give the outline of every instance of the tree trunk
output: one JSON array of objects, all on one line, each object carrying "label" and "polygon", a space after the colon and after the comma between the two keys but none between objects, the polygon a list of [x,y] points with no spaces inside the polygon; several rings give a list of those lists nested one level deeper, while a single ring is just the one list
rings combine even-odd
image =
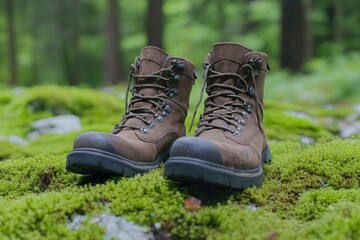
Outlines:
[{"label": "tree trunk", "polygon": [[81,1],[79,0],[72,0],[71,5],[73,6],[72,13],[72,21],[70,42],[70,46],[69,48],[71,52],[70,54],[67,54],[71,57],[70,62],[71,63],[70,70],[70,74],[68,80],[70,85],[79,85],[81,78],[81,56],[79,44],[79,38],[80,32],[79,23],[81,16]]},{"label": "tree trunk", "polygon": [[147,27],[148,41],[148,45],[157,46],[155,47],[163,48],[163,13],[162,9],[163,1],[161,0],[148,0],[148,12]]},{"label": "tree trunk", "polygon": [[[307,14],[305,18],[306,23],[305,32],[305,43],[304,58],[307,59],[312,58],[314,55],[314,45],[315,39],[314,41],[313,25],[313,21],[306,17],[308,16]],[[310,12],[313,10],[314,4],[314,0],[309,0],[305,1],[305,12],[309,13]]]},{"label": "tree trunk", "polygon": [[8,44],[9,65],[9,71],[10,75],[9,84],[13,86],[17,85],[17,73],[16,52],[16,43],[14,31],[13,13],[13,9],[12,0],[7,0],[6,3],[6,10],[7,24]]},{"label": "tree trunk", "polygon": [[246,34],[250,32],[254,32],[254,31],[256,28],[256,23],[250,20],[250,16],[251,10],[250,8],[253,1],[254,3],[254,0],[244,0],[243,2],[242,0],[243,8],[242,12],[243,16],[243,23],[240,28],[240,33],[242,34]]},{"label": "tree trunk", "polygon": [[225,4],[223,0],[218,0],[214,3],[216,3],[217,14],[217,18],[218,24],[217,22],[218,31],[220,34],[219,38],[221,42],[222,41],[227,41],[227,40],[229,37],[226,30],[226,16],[227,16],[224,8],[225,6]]},{"label": "tree trunk", "polygon": [[281,28],[282,32],[281,39],[281,68],[286,68],[292,70],[290,71],[298,72],[302,71],[305,58],[305,35],[306,31],[305,12],[304,7],[301,0],[282,0],[281,3],[282,18],[281,23]]},{"label": "tree trunk", "polygon": [[343,3],[338,0],[334,1],[332,1],[327,9],[328,18],[329,22],[329,39],[333,40],[333,41],[338,43],[341,42],[342,38],[342,32],[343,12],[343,8],[342,4]]},{"label": "tree trunk", "polygon": [[120,81],[120,65],[118,45],[119,37],[118,13],[118,4],[117,0],[108,0],[108,11],[106,31],[107,40],[106,51],[105,75],[105,85],[112,85]]}]

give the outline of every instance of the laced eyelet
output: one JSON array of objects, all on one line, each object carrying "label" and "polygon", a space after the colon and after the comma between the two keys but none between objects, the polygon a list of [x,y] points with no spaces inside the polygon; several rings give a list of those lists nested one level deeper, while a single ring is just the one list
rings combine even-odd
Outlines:
[{"label": "laced eyelet", "polygon": [[248,114],[244,112],[241,113],[241,114],[244,119],[247,119],[248,118]]},{"label": "laced eyelet", "polygon": [[130,92],[133,94],[137,93],[137,90],[134,88],[130,88]]},{"label": "laced eyelet", "polygon": [[179,93],[177,89],[175,88],[166,88],[165,90],[165,94],[171,98],[172,98],[178,95]]},{"label": "laced eyelet", "polygon": [[171,108],[170,109],[170,105],[164,103],[162,106],[162,111],[163,109],[162,115],[166,117],[170,112]]},{"label": "laced eyelet", "polygon": [[148,121],[148,126],[151,130],[152,129],[156,126],[155,125],[152,121]]},{"label": "laced eyelet", "polygon": [[199,122],[201,122],[204,117],[204,115],[202,113],[199,118]]},{"label": "laced eyelet", "polygon": [[163,120],[163,119],[159,114],[155,114],[154,117],[154,119],[158,122],[162,122]]},{"label": "laced eyelet", "polygon": [[172,73],[170,73],[170,80],[171,80],[177,83],[178,82],[180,81],[180,76],[176,74]]},{"label": "laced eyelet", "polygon": [[239,124],[246,125],[245,120],[239,117],[237,117],[236,116],[235,121],[239,123]]},{"label": "laced eyelet", "polygon": [[209,64],[209,62],[205,61],[204,60],[203,67],[205,70]]},{"label": "laced eyelet", "polygon": [[178,70],[182,70],[186,67],[185,66],[184,62],[175,60],[173,60],[172,63],[173,67],[174,65]]},{"label": "laced eyelet", "polygon": [[248,94],[249,95],[253,97],[255,96],[255,89],[252,87],[247,87],[246,91]]},{"label": "laced eyelet", "polygon": [[141,133],[146,134],[148,133],[148,130],[145,128],[141,127],[139,130]]},{"label": "laced eyelet", "polygon": [[252,108],[250,104],[246,102],[244,102],[244,107],[246,111],[250,114],[252,113]]},{"label": "laced eyelet", "polygon": [[254,67],[260,69],[262,64],[262,60],[259,58],[252,58],[249,60],[249,64]]},{"label": "laced eyelet", "polygon": [[238,136],[240,135],[240,132],[238,130],[232,129],[231,132],[233,135]]}]

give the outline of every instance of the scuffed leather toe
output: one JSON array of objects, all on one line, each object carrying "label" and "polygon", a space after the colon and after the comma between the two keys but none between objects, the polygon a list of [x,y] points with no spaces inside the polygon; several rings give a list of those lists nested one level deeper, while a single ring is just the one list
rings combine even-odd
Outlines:
[{"label": "scuffed leather toe", "polygon": [[83,148],[92,148],[101,150],[112,153],[115,153],[115,149],[111,143],[110,139],[116,137],[114,135],[106,133],[92,131],[90,132],[86,132],[81,134],[75,139],[73,147],[74,149]]},{"label": "scuffed leather toe", "polygon": [[222,159],[220,154],[215,145],[209,141],[201,138],[195,137],[182,137],[175,141],[171,148],[170,154],[170,158],[173,157],[184,157],[195,158],[204,160],[215,163],[222,164]]}]

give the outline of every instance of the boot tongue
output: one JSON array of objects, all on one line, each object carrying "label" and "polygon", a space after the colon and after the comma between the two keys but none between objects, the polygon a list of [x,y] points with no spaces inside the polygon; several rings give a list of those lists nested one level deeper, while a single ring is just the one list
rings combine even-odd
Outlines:
[{"label": "boot tongue", "polygon": [[[145,47],[141,50],[140,57],[140,67],[139,74],[142,75],[150,74],[161,69],[166,61],[168,57],[168,54],[162,50],[156,47],[150,46],[146,47]],[[141,84],[142,79],[138,79],[140,82],[138,83]]]},{"label": "boot tongue", "polygon": [[[141,50],[140,57],[140,68],[138,74],[141,75],[148,75],[160,70],[164,65],[168,58],[168,54],[161,49],[151,46],[147,46],[149,47],[145,47]],[[138,94],[145,96],[153,96],[158,94],[158,89],[149,87],[138,88]],[[154,78],[140,78],[140,77],[136,79],[136,85],[147,84],[161,84],[161,81]],[[145,107],[150,108],[154,106],[150,103],[140,102],[134,104],[135,108],[141,107]]]},{"label": "boot tongue", "polygon": [[[209,61],[212,65],[213,70],[223,73],[238,73],[240,68],[243,63],[245,54],[253,51],[239,44],[233,43],[218,43],[213,45],[213,49],[212,54],[208,56],[210,61]],[[232,86],[236,86],[236,78],[227,78],[221,77],[223,78],[218,78],[211,80],[210,85],[214,83],[218,83]],[[232,98],[220,96],[213,99],[215,104],[223,104],[227,102],[232,101]],[[215,88],[212,90],[219,91],[225,91],[221,88]],[[226,91],[232,91],[227,89]]]}]

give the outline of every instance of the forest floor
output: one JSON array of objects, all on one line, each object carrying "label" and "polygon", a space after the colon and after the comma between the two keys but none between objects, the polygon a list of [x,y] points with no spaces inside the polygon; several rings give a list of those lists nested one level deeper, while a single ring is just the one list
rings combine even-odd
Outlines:
[{"label": "forest floor", "polygon": [[[135,177],[83,176],[67,172],[65,168],[66,155],[72,148],[73,141],[80,132],[94,130],[109,132],[119,120],[124,110],[124,94],[119,94],[123,88],[95,90],[84,88],[53,86],[39,86],[28,88],[0,89],[0,239],[115,239],[118,235],[122,239],[345,239],[360,239],[360,142],[357,131],[359,102],[353,100],[335,101],[341,95],[336,87],[332,88],[325,84],[313,91],[311,81],[302,76],[295,79],[305,81],[301,88],[291,82],[286,87],[289,93],[282,91],[285,87],[276,82],[278,78],[286,79],[290,76],[280,72],[269,78],[267,84],[268,93],[265,102],[265,115],[264,122],[274,161],[264,166],[264,182],[262,188],[252,188],[240,191],[190,183],[173,182],[163,177],[163,167]],[[49,134],[29,135],[34,129],[33,121],[62,114],[74,114],[80,118],[81,129],[62,134]],[[198,94],[193,93],[187,124],[189,125]],[[199,91],[199,86],[195,86],[194,92]],[[354,81],[358,80],[358,75],[354,75]],[[335,74],[329,73],[330,79]]]}]

